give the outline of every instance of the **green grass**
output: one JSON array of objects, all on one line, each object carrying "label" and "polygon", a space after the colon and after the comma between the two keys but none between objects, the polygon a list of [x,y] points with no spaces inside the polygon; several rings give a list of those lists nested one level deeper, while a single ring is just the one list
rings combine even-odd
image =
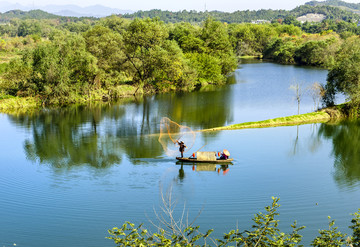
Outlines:
[{"label": "green grass", "polygon": [[[136,89],[134,86],[126,85],[118,85],[120,86],[115,86],[108,90],[98,89],[100,90],[94,90],[88,95],[79,95],[74,93],[67,96],[66,99],[62,98],[51,98],[46,101],[47,106],[57,107],[66,105],[75,104],[90,104],[98,102],[102,102],[104,97],[109,97],[109,100],[117,102],[118,101],[123,101],[129,100],[130,101],[134,99],[133,95]],[[39,97],[17,97],[9,95],[2,94],[0,90],[0,112],[10,114],[14,114],[16,115],[26,113],[30,113],[35,111],[41,107],[43,103]]]},{"label": "green grass", "polygon": [[36,98],[32,97],[16,97],[5,95],[1,95],[0,98],[0,112],[5,113],[19,115],[17,114],[29,113],[40,108],[41,104],[40,100]]},{"label": "green grass", "polygon": [[331,118],[329,114],[323,111],[309,113],[303,114],[290,116],[271,119],[261,121],[253,122],[248,122],[226,126],[202,130],[203,131],[231,130],[250,128],[263,128],[268,127],[287,126],[305,124],[311,123],[328,122]]}]

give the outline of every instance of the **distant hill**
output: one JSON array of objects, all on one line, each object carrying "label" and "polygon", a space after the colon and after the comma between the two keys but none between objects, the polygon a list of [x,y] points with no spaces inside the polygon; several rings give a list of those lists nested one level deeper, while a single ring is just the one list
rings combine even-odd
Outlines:
[{"label": "distant hill", "polygon": [[25,19],[56,19],[60,17],[60,16],[48,13],[44,11],[40,10],[32,10],[28,11],[16,10],[11,10],[4,13],[0,13],[0,18],[3,19],[7,19],[9,20],[14,18]]},{"label": "distant hill", "polygon": [[[360,17],[357,11],[360,13],[360,4],[352,4],[337,0],[328,0],[324,2],[312,1],[297,7],[292,10],[273,10],[269,9],[237,11],[231,13],[218,11],[210,11],[200,12],[192,10],[188,11],[185,10],[176,12],[159,10],[139,11],[131,14],[131,11],[108,8],[101,5],[97,5],[86,7],[81,7],[74,5],[48,5],[40,9],[24,11],[19,4],[11,4],[7,2],[0,2],[0,10],[17,6],[19,10],[10,10],[0,15],[0,21],[5,22],[13,18],[26,19],[58,19],[63,21],[72,20],[78,20],[75,18],[88,18],[86,16],[93,18],[116,14],[128,19],[141,18],[151,18],[158,17],[165,22],[185,22],[200,23],[210,16],[219,21],[229,23],[256,22],[254,23],[262,22],[275,21],[278,19],[284,19],[289,16],[299,18],[303,21],[317,22],[323,19],[328,19],[350,21],[358,21]],[[24,9],[29,8],[23,6]]]},{"label": "distant hill", "polygon": [[338,0],[328,0],[324,1],[312,1],[305,3],[305,5],[316,6],[328,6],[337,7],[347,11],[351,11],[355,13],[360,14],[360,3],[350,3]]},{"label": "distant hill", "polygon": [[74,5],[48,5],[41,8],[45,11],[59,15],[66,16],[84,17],[86,16],[99,17],[97,18],[109,16],[113,14],[120,14],[133,13],[133,11],[129,10],[123,10],[112,8],[107,7],[100,5],[96,5],[85,7],[81,7]]},{"label": "distant hill", "polygon": [[24,20],[27,19],[39,19],[37,20],[44,19],[55,19],[61,21],[61,22],[76,21],[86,18],[87,19],[97,19],[94,17],[69,17],[52,14],[41,10],[32,10],[28,11],[16,10],[11,10],[4,13],[0,13],[0,23],[2,23],[10,21],[10,20],[15,18]]},{"label": "distant hill", "polygon": [[113,8],[107,7],[100,5],[96,5],[85,7],[80,7],[76,5],[57,5],[35,6],[25,6],[17,3],[15,4],[7,2],[0,2],[0,12],[4,13],[5,12],[16,9],[17,10],[28,11],[32,10],[37,9],[53,14],[61,16],[84,17],[104,17],[109,16],[113,14],[119,14],[134,13],[130,10],[124,10]]},{"label": "distant hill", "polygon": [[206,12],[188,11],[185,10],[176,12],[164,11],[156,9],[148,11],[139,11],[132,14],[126,14],[121,16],[132,19],[135,18],[150,18],[159,17],[162,21],[169,22],[179,22],[183,21],[188,22],[201,22],[210,16],[220,21],[230,23],[253,22],[260,20],[272,21],[278,19],[283,19],[288,16],[301,17],[309,14],[313,14],[324,17],[325,19],[346,20],[344,21],[352,20],[356,20],[360,19],[359,14],[336,7],[323,5],[318,5],[314,6],[310,5],[301,5],[289,11],[285,10],[254,10],[236,11],[232,13],[217,11]]}]

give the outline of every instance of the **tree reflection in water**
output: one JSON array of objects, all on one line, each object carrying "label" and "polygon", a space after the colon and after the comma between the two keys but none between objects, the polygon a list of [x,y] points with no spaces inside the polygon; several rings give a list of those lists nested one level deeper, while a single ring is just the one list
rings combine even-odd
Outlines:
[{"label": "tree reflection in water", "polygon": [[121,152],[119,153],[120,145],[112,135],[101,130],[100,122],[107,116],[115,120],[121,118],[125,112],[121,109],[112,109],[108,106],[104,105],[100,107],[80,106],[75,106],[53,110],[49,110],[30,115],[25,115],[18,117],[11,116],[11,120],[31,130],[32,138],[25,141],[24,147],[27,158],[33,161],[38,161],[42,164],[50,164],[56,167],[68,167],[87,164],[97,168],[103,168],[113,164],[121,162]]},{"label": "tree reflection in water", "polygon": [[335,169],[334,178],[339,185],[352,186],[356,185],[360,183],[360,121],[345,121],[340,124],[321,124],[319,131],[319,136],[332,140],[333,148],[333,153],[335,157],[335,164],[334,162]]},{"label": "tree reflection in water", "polygon": [[88,165],[98,168],[102,168],[121,163],[123,155],[127,156],[133,164],[139,163],[139,158],[153,158],[163,155],[163,150],[158,140],[159,127],[160,119],[165,115],[181,123],[185,123],[195,128],[204,128],[220,126],[230,121],[231,115],[229,93],[226,89],[221,92],[214,91],[206,92],[198,92],[187,94],[170,94],[147,97],[139,99],[126,99],[122,102],[113,105],[101,104],[86,106],[73,106],[52,110],[44,110],[37,113],[17,116],[9,115],[11,121],[30,130],[32,136],[25,141],[24,147],[27,158],[42,164],[49,164],[55,167],[67,167],[83,165]]}]

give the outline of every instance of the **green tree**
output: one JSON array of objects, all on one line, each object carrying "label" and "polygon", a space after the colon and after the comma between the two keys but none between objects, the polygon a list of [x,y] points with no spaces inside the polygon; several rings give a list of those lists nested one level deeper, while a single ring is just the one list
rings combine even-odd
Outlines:
[{"label": "green tree", "polygon": [[88,23],[84,21],[81,21],[77,22],[67,22],[62,25],[61,26],[62,29],[65,29],[71,32],[80,34],[81,33],[88,31],[91,27],[92,26]]},{"label": "green tree", "polygon": [[[107,232],[111,235],[107,238],[113,240],[116,246],[201,246],[213,246],[208,244],[209,242],[216,246],[232,246],[257,247],[257,246],[292,247],[301,246],[302,237],[299,233],[305,226],[297,227],[296,220],[292,226],[292,233],[285,233],[281,231],[278,226],[279,220],[275,220],[278,215],[277,210],[279,207],[278,198],[273,198],[273,203],[269,206],[265,207],[265,213],[258,212],[253,219],[254,223],[251,230],[246,230],[242,232],[238,229],[232,230],[227,234],[223,235],[222,239],[212,239],[210,235],[214,230],[210,229],[204,234],[199,231],[199,226],[194,226],[193,223],[189,226],[184,225],[183,219],[175,219],[173,214],[174,208],[174,204],[171,200],[165,201],[169,198],[163,196],[164,205],[162,208],[164,214],[157,214],[161,225],[156,225],[158,232],[151,235],[148,230],[144,229],[142,223],[137,227],[133,224],[129,222],[125,222],[121,228],[115,227]],[[329,230],[319,230],[320,236],[318,236],[312,241],[311,245],[321,247],[323,246],[338,247],[345,245],[359,247],[360,213],[360,208],[357,213],[353,214],[352,225],[349,227],[354,230],[352,237],[345,240],[346,235],[337,230],[335,226],[335,221],[329,217]]]},{"label": "green tree", "polygon": [[330,216],[328,217],[329,221],[329,229],[327,230],[319,230],[320,236],[316,237],[312,242],[311,245],[317,247],[322,247],[326,246],[333,247],[341,247],[346,242],[345,239],[346,234],[343,234],[339,231],[337,231],[338,227],[334,227],[335,223],[335,221],[330,219],[332,218]]},{"label": "green tree", "polygon": [[137,84],[138,88],[150,90],[159,83],[166,81],[170,83],[169,87],[179,85],[183,85],[186,83],[192,85],[191,72],[187,65],[186,61],[182,52],[176,43],[168,40],[169,34],[167,28],[164,23],[160,22],[159,19],[147,19],[143,20],[135,19],[129,26],[124,34],[125,50],[125,54],[131,70],[132,80]]},{"label": "green tree", "polygon": [[326,90],[326,94],[324,99],[325,105],[333,105],[336,92],[337,93],[343,93],[348,96],[354,106],[360,105],[360,43],[357,37],[353,37],[347,39],[341,47],[335,58],[335,64],[329,71],[327,79]]},{"label": "green tree", "polygon": [[187,57],[190,61],[191,66],[197,71],[197,77],[201,85],[214,84],[219,84],[223,83],[225,79],[225,75],[222,75],[222,71],[221,62],[219,58],[210,55],[205,53],[189,53],[185,55],[187,56]]},{"label": "green tree", "polygon": [[182,23],[175,24],[175,27],[170,30],[169,37],[177,42],[184,53],[194,52],[198,53],[202,53],[206,51],[205,50],[204,42],[200,37],[200,32],[201,30],[199,26],[192,25],[189,23],[182,22]]},{"label": "green tree", "polygon": [[41,27],[39,22],[38,21],[30,20],[26,20],[21,22],[18,28],[18,36],[22,36],[24,37],[31,34],[36,34],[41,35]]},{"label": "green tree", "polygon": [[32,68],[30,64],[25,61],[27,60],[18,58],[10,61],[9,66],[6,67],[3,76],[2,74],[3,80],[0,80],[0,88],[5,91],[6,94],[12,95],[35,96],[36,92],[36,88],[32,87],[29,79],[32,73]]},{"label": "green tree", "polygon": [[353,247],[359,247],[360,245],[360,208],[357,212],[353,214],[354,218],[351,221],[352,225],[348,227],[351,228],[353,231],[353,233],[351,241],[353,245]]},{"label": "green tree", "polygon": [[233,24],[229,26],[229,33],[231,42],[237,56],[246,55],[261,55],[264,49],[267,44],[273,37],[279,36],[274,27],[268,24],[257,25],[251,24]]},{"label": "green tree", "polygon": [[[211,229],[204,234],[199,231],[199,226],[187,225],[181,224],[184,221],[175,219],[173,214],[174,204],[165,202],[163,209],[165,215],[159,215],[162,224],[159,228],[159,232],[151,235],[147,230],[142,227],[142,224],[137,227],[133,224],[129,222],[125,222],[121,228],[116,227],[108,231],[110,235],[109,239],[113,240],[117,246],[199,246],[198,242],[202,241],[204,246],[211,246],[206,243],[211,242],[216,246],[227,246],[234,244],[237,246],[287,246],[298,246],[301,241],[302,237],[298,232],[305,227],[297,227],[296,222],[291,226],[293,230],[291,233],[282,233],[278,227],[279,221],[275,219],[278,215],[277,210],[280,205],[278,204],[279,198],[273,198],[273,203],[265,208],[266,213],[258,212],[253,219],[254,223],[251,231],[240,232],[239,229],[233,230],[223,236],[223,238],[214,240],[209,235],[214,231]],[[168,224],[166,216],[169,217]]]},{"label": "green tree", "polygon": [[157,19],[149,19],[143,20],[135,19],[129,26],[124,35],[125,45],[125,53],[133,71],[132,75],[133,77],[133,81],[138,84],[138,89],[150,85],[153,81],[153,76],[156,68],[153,65],[153,60],[151,56],[156,48],[161,48],[161,46],[168,36],[168,33],[164,24]]},{"label": "green tree", "polygon": [[336,36],[331,35],[330,37],[325,40],[311,40],[307,41],[297,48],[295,55],[295,60],[298,64],[307,65],[319,66],[329,68],[334,65],[335,61],[335,55],[341,43],[340,39]]},{"label": "green tree", "polygon": [[124,52],[124,46],[123,37],[119,33],[114,31],[109,28],[103,26],[97,25],[90,30],[83,34],[86,41],[86,46],[88,51],[97,58],[97,65],[100,70],[97,77],[98,86],[103,86],[107,87],[114,84],[123,82],[127,80],[126,69],[126,56]]},{"label": "green tree", "polygon": [[123,18],[121,18],[115,15],[111,15],[111,16],[104,18],[100,19],[99,24],[112,30],[120,34],[123,34],[128,26],[130,21]]},{"label": "green tree", "polygon": [[[14,66],[10,66],[4,77],[7,84],[18,85],[17,88],[18,91],[22,90],[24,94],[40,94],[45,102],[60,102],[64,103],[72,100],[70,96],[83,93],[93,84],[97,69],[96,64],[96,58],[86,51],[86,46],[85,41],[82,36],[76,35],[68,35],[66,36],[55,36],[53,41],[43,43],[39,45],[33,50],[26,52],[21,59],[14,62]],[[23,77],[19,77],[17,72],[21,72]]]},{"label": "green tree", "polygon": [[226,75],[235,69],[237,65],[237,61],[232,48],[227,30],[227,27],[223,23],[215,21],[209,17],[203,24],[203,27],[201,32],[200,37],[204,42],[204,46],[206,47],[205,53],[220,59],[221,71],[221,75]]},{"label": "green tree", "polygon": [[285,64],[291,64],[295,62],[295,53],[297,46],[295,42],[290,38],[283,39],[281,38],[274,38],[267,46],[264,51],[264,57],[267,58],[271,59],[277,62]]},{"label": "green tree", "polygon": [[285,17],[283,21],[283,24],[290,25],[292,25],[300,27],[301,25],[301,23],[297,20],[295,16],[289,15]]},{"label": "green tree", "polygon": [[291,36],[298,36],[302,34],[302,31],[300,27],[295,26],[291,24],[292,25],[275,25],[275,27],[280,36],[282,34],[287,34]]}]

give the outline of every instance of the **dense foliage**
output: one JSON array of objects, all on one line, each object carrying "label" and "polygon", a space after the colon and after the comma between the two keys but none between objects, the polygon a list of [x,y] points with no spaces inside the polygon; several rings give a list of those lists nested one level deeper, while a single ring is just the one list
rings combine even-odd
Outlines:
[{"label": "dense foliage", "polygon": [[[339,9],[326,6],[317,6],[303,5],[292,10],[293,15],[285,13],[283,18],[270,23],[259,24],[239,23],[226,24],[208,16],[201,24],[191,24],[190,22],[168,23],[162,21],[164,11],[155,11],[161,17],[130,20],[116,16],[100,19],[70,19],[65,22],[60,19],[11,19],[6,25],[0,25],[0,59],[4,62],[0,66],[0,95],[39,96],[44,103],[67,103],[93,99],[107,99],[114,98],[127,94],[150,92],[160,92],[176,90],[190,91],[208,84],[223,84],[226,80],[226,76],[237,67],[237,58],[244,56],[259,56],[279,63],[317,66],[329,69],[329,74],[325,104],[332,105],[336,93],[345,93],[356,107],[359,103],[359,80],[360,76],[358,52],[360,28],[354,22],[341,20],[348,18]],[[334,19],[328,18],[318,23],[301,23],[294,17],[312,11],[318,8],[332,13]],[[181,11],[182,16],[196,16],[198,23],[202,15],[193,11]],[[250,14],[251,10],[242,12]],[[9,63],[10,58],[15,58]]]},{"label": "dense foliage", "polygon": [[[11,25],[3,27],[2,32],[10,35],[30,37],[33,45],[23,50],[20,57],[13,60],[5,67],[0,84],[0,89],[6,94],[22,96],[40,96],[44,103],[68,103],[82,100],[117,97],[122,94],[125,85],[132,85],[135,89],[135,93],[142,91],[148,92],[157,91],[182,90],[188,91],[207,84],[223,84],[226,80],[226,75],[235,69],[238,63],[232,48],[227,28],[224,24],[210,19],[206,20],[202,25],[193,26],[182,23],[176,26],[166,25],[157,18],[151,19],[137,19],[130,21],[114,16],[92,23],[79,22],[72,25],[59,24],[52,26],[52,21],[42,22],[34,20],[12,21]],[[4,50],[11,51],[7,43],[8,38],[2,40],[2,46]]]},{"label": "dense foliage", "polygon": [[358,3],[351,3],[343,1],[337,0],[327,0],[325,1],[311,1],[306,3],[306,5],[315,6],[322,6],[324,5],[329,6],[344,7],[355,12],[358,10],[360,10],[360,4]]},{"label": "dense foliage", "polygon": [[279,19],[283,19],[289,16],[297,17],[311,13],[316,13],[325,15],[327,19],[348,21],[351,20],[357,20],[360,18],[357,14],[335,7],[322,5],[320,6],[302,5],[289,11],[285,10],[273,10],[269,9],[237,11],[231,13],[218,11],[193,11],[195,10],[187,11],[185,10],[176,12],[168,11],[164,11],[156,9],[147,11],[139,11],[132,14],[126,14],[122,17],[131,19],[138,18],[152,18],[157,17],[166,22],[173,22],[171,23],[182,22],[199,23],[207,19],[209,16],[219,21],[229,23],[237,23],[250,22],[260,20],[275,21]]},{"label": "dense foliage", "polygon": [[[211,239],[212,228],[204,234],[199,231],[199,226],[187,225],[181,225],[169,215],[172,223],[168,224],[164,218],[160,218],[164,224],[164,228],[160,228],[157,233],[151,234],[140,225],[137,228],[133,223],[125,222],[121,228],[116,227],[108,231],[110,235],[109,239],[113,240],[116,246],[235,246],[286,246],[290,247],[301,246],[302,237],[299,233],[305,226],[298,227],[296,221],[291,225],[292,233],[284,233],[279,228],[279,221],[275,218],[280,214],[276,212],[279,207],[278,198],[273,198],[273,203],[269,206],[265,207],[265,213],[259,212],[254,216],[252,229],[241,231],[238,229],[232,230],[228,233],[224,235],[222,239]],[[353,230],[353,234],[347,238],[346,234],[341,233],[335,225],[335,221],[329,217],[329,228],[325,230],[319,230],[319,235],[311,242],[311,246],[315,246],[319,247],[324,246],[360,246],[360,208],[357,213],[353,214],[352,224],[349,228]]]},{"label": "dense foliage", "polygon": [[335,58],[336,62],[330,70],[328,74],[326,89],[326,95],[325,100],[328,105],[334,105],[335,93],[343,93],[347,95],[351,99],[351,103],[356,110],[360,104],[360,43],[358,37],[353,37],[347,39],[342,45],[340,49],[336,54]]}]

